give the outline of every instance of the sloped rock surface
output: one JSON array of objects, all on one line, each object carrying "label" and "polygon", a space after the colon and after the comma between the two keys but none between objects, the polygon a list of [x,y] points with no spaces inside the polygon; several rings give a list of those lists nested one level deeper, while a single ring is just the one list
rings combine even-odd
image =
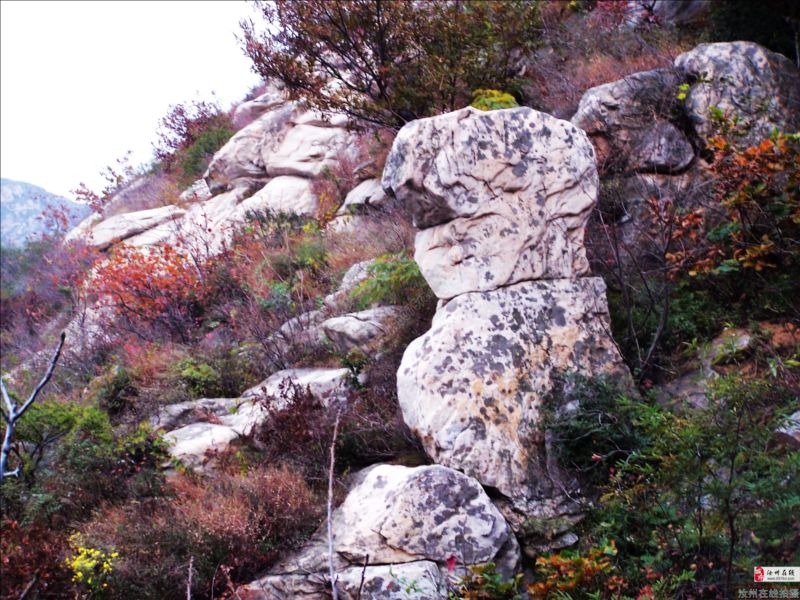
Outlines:
[{"label": "sloped rock surface", "polygon": [[381,186],[381,182],[377,179],[369,179],[360,183],[347,194],[344,202],[336,214],[340,216],[345,215],[352,214],[362,210],[367,207],[379,207],[385,204],[387,199],[386,195]]},{"label": "sloped rock surface", "polygon": [[232,116],[234,124],[238,126],[258,118],[268,111],[283,105],[288,100],[281,84],[273,81],[262,94],[252,100],[244,102],[237,106]]},{"label": "sloped rock surface", "polygon": [[[280,410],[290,405],[300,391],[308,391],[325,406],[344,401],[350,388],[350,370],[343,369],[290,369],[277,372],[258,385],[244,392],[240,398],[194,400],[164,407],[153,420],[153,426],[171,430],[163,436],[169,444],[169,454],[191,468],[203,469],[209,460],[208,452],[219,452],[227,448],[234,440],[249,433],[268,418],[271,410]],[[271,405],[264,402],[268,398],[272,400]]]},{"label": "sloped rock surface", "polygon": [[392,324],[399,315],[399,307],[393,306],[384,306],[339,316],[328,319],[321,324],[322,331],[338,351],[345,353],[354,349],[359,349],[366,353],[379,348],[392,333]]},{"label": "sloped rock surface", "polygon": [[314,124],[301,123],[293,126],[287,133],[276,149],[267,149],[263,152],[262,157],[268,176],[289,175],[311,178],[318,176],[326,165],[330,165],[348,139],[347,133],[343,128],[335,127],[321,127]]},{"label": "sloped rock surface", "polygon": [[449,114],[410,122],[399,132],[387,161],[381,184],[411,210],[416,226],[423,229],[417,234],[415,257],[426,280],[439,298],[448,299],[466,292],[488,290],[525,280],[576,277],[589,272],[583,242],[584,227],[596,198],[598,181],[593,149],[584,133],[570,123],[527,108],[521,108],[484,112],[469,107]]},{"label": "sloped rock surface", "polygon": [[[495,561],[502,573],[512,573],[519,561],[519,547],[506,522],[477,482],[459,472],[437,465],[412,468],[385,464],[372,467],[361,473],[342,505],[334,512],[332,521],[335,570],[344,574],[344,588],[350,590],[353,574],[349,569],[360,569],[367,555],[372,568],[369,586],[383,594],[397,594],[396,581],[385,577],[389,565],[413,565],[413,572],[423,573],[432,591],[428,598],[447,598],[441,584],[448,557],[455,556],[461,564],[469,565]],[[328,562],[327,530],[324,525],[301,551],[274,566],[267,576],[248,585],[242,590],[250,598],[287,598],[325,592]],[[438,565],[441,576],[437,577],[429,563]],[[395,595],[377,595],[370,597],[394,599]]]},{"label": "sloped rock surface", "polygon": [[267,397],[280,399],[278,407],[282,407],[292,402],[297,389],[308,390],[326,406],[343,399],[349,389],[350,372],[347,368],[332,369],[299,368],[279,371],[257,385],[243,393],[243,398]]},{"label": "sloped rock surface", "polygon": [[249,210],[266,210],[278,213],[284,213],[308,216],[312,216],[316,214],[318,207],[318,200],[311,190],[311,182],[307,178],[292,176],[279,176],[270,180],[261,190],[243,202],[239,212],[243,214]]},{"label": "sloped rock surface", "polygon": [[753,144],[770,135],[773,128],[789,132],[797,131],[800,126],[800,71],[789,59],[780,54],[772,52],[752,42],[723,42],[725,43],[702,44],[676,58],[674,64],[677,70],[692,83],[685,102],[686,108],[697,136],[705,142],[714,131],[710,110],[714,106],[730,117],[739,116],[750,128],[742,140]]},{"label": "sloped rock surface", "polygon": [[83,239],[87,244],[100,250],[104,250],[117,243],[160,225],[176,221],[185,214],[184,210],[174,206],[170,205],[162,207],[122,214],[110,218],[99,222],[89,229],[83,232]]}]

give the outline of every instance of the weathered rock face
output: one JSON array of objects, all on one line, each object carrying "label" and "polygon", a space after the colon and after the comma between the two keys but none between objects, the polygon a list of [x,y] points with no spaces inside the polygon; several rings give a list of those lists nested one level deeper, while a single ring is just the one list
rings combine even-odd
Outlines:
[{"label": "weathered rock face", "polygon": [[366,353],[379,349],[392,333],[392,326],[399,314],[399,307],[393,306],[383,306],[335,317],[328,319],[321,324],[322,331],[338,351],[345,353],[354,349],[358,349]]},{"label": "weathered rock face", "polygon": [[378,207],[384,205],[387,199],[385,194],[378,179],[367,179],[351,190],[347,195],[343,204],[336,214],[340,216],[344,215],[353,214],[363,210],[368,207]]},{"label": "weathered rock face", "polygon": [[[258,385],[244,392],[240,398],[204,399],[189,401],[164,407],[150,424],[169,431],[163,436],[169,445],[168,451],[172,457],[180,461],[186,466],[200,470],[204,469],[213,456],[208,453],[224,451],[234,440],[249,433],[268,419],[271,410],[280,410],[292,404],[300,390],[307,391],[325,406],[344,401],[350,389],[351,375],[349,369],[290,369],[277,372]],[[274,401],[268,405],[262,401],[268,397]]]},{"label": "weathered rock face", "polygon": [[[677,57],[672,68],[637,73],[620,80],[592,88],[585,93],[571,122],[590,135],[605,174],[602,209],[609,215],[620,215],[614,227],[623,246],[619,259],[623,267],[649,268],[651,258],[663,262],[664,242],[651,230],[654,215],[645,202],[654,198],[685,210],[706,206],[714,192],[703,151],[714,131],[711,109],[715,107],[727,116],[750,126],[741,142],[755,144],[769,134],[773,127],[786,131],[796,131],[800,125],[800,71],[787,59],[748,41],[701,45]],[[706,226],[713,229],[718,211],[705,209]],[[694,5],[691,1],[671,4]]]},{"label": "weathered rock face", "polygon": [[284,213],[308,216],[317,214],[318,200],[311,190],[311,181],[302,177],[290,176],[279,176],[272,179],[258,192],[243,202],[240,211],[255,210],[267,210],[277,213]]},{"label": "weathered rock face", "polygon": [[548,456],[541,414],[544,400],[558,388],[558,377],[569,371],[588,376],[616,373],[623,377],[627,374],[610,336],[604,284],[600,278],[523,282],[496,290],[463,294],[446,303],[435,315],[431,329],[407,348],[398,375],[398,394],[405,421],[419,437],[433,461],[463,471],[508,497],[516,511],[528,517],[548,518],[565,509],[563,490],[574,492],[572,481]]},{"label": "weathered rock face", "polygon": [[397,136],[384,173],[383,186],[411,209],[419,228],[415,257],[427,281],[442,300],[429,332],[408,346],[398,372],[398,397],[405,420],[435,462],[463,472],[499,492],[496,502],[516,532],[524,535],[527,543],[551,546],[575,541],[574,535],[563,535],[580,515],[575,484],[550,457],[542,417],[543,403],[552,396],[569,403],[569,386],[563,386],[561,376],[573,371],[586,376],[609,374],[628,375],[610,335],[603,280],[588,278],[582,230],[597,197],[597,174],[591,145],[584,133],[568,123],[529,109],[502,110],[484,113],[468,109],[408,124]]},{"label": "weathered rock face", "polygon": [[185,214],[184,210],[172,205],[117,215],[96,224],[84,234],[86,243],[100,250],[104,250],[116,243],[125,240],[143,232],[163,224],[167,224],[176,221]]},{"label": "weathered rock face", "polygon": [[685,102],[687,111],[697,135],[705,142],[714,131],[709,108],[716,107],[730,117],[738,115],[750,128],[744,139],[750,143],[755,143],[768,136],[775,127],[782,131],[796,131],[800,125],[800,72],[789,59],[751,42],[728,42],[724,43],[703,44],[677,57],[674,66],[692,84]]},{"label": "weathered rock face", "polygon": [[[400,581],[387,576],[390,564],[394,573],[399,564],[423,576],[429,595],[411,597],[436,599],[447,598],[443,583],[448,558],[454,556],[460,564],[470,565],[494,561],[500,571],[508,574],[514,571],[519,561],[519,548],[511,531],[478,482],[462,473],[437,465],[412,468],[395,465],[377,465],[359,474],[345,501],[333,514],[332,523],[335,568],[345,589],[352,589],[350,568],[359,573],[367,555],[372,569],[365,578],[365,586],[377,591],[369,598],[396,598]],[[327,574],[328,560],[326,529],[324,525],[300,552],[274,566],[267,576],[248,585],[242,591],[250,598],[323,597],[328,580]]]},{"label": "weathered rock face", "polygon": [[489,290],[526,280],[576,277],[587,273],[588,266],[582,242],[584,227],[596,197],[598,183],[592,146],[581,131],[569,123],[527,108],[483,112],[470,107],[441,116],[411,122],[403,128],[396,138],[383,175],[383,187],[409,208],[418,227],[415,257],[426,280],[439,298],[448,299],[466,292]]},{"label": "weathered rock face", "polygon": [[595,87],[585,93],[571,122],[588,133],[598,150],[598,161],[601,165],[625,171],[675,172],[686,168],[694,157],[693,148],[684,134],[667,120],[675,109],[677,88],[680,82],[678,75],[671,69],[658,69],[634,74],[621,80]]},{"label": "weathered rock face", "polygon": [[273,107],[265,114],[239,131],[214,155],[205,176],[211,190],[215,192],[224,191],[236,180],[243,177],[267,177],[262,155],[266,147],[271,147],[273,140],[293,115],[294,105],[286,103]]},{"label": "weathered rock face", "polygon": [[315,124],[300,123],[295,125],[286,133],[284,138],[278,147],[264,152],[263,159],[267,172],[270,176],[287,175],[306,177],[315,177],[321,173],[323,167],[332,163],[333,159],[348,139],[347,132],[343,128],[319,126]]}]

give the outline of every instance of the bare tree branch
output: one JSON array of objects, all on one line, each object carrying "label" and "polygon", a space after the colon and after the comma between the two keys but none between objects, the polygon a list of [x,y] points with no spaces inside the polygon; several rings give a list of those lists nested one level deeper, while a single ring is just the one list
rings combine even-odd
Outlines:
[{"label": "bare tree branch", "polygon": [[18,420],[32,405],[51,378],[62,351],[65,340],[65,333],[61,332],[59,343],[46,371],[45,375],[22,406],[18,408],[16,403],[12,400],[4,382],[0,376],[0,388],[7,411],[3,416],[6,423],[5,433],[0,454],[0,485],[6,477],[16,477],[20,471],[19,466],[11,471],[7,470],[8,457],[11,450],[12,440],[15,426]]}]

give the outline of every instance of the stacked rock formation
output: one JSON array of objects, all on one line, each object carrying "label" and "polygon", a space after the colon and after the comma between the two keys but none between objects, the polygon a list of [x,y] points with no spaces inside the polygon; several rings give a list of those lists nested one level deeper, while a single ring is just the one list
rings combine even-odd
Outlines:
[{"label": "stacked rock formation", "polygon": [[[550,455],[540,412],[547,397],[561,395],[560,401],[571,401],[561,377],[573,372],[588,376],[612,373],[628,376],[608,332],[608,318],[603,281],[589,277],[582,232],[597,195],[597,177],[592,146],[581,131],[569,123],[526,108],[484,113],[471,108],[407,124],[397,136],[384,172],[383,188],[409,207],[418,228],[416,258],[425,277],[441,301],[431,330],[408,347],[398,373],[398,389],[404,420],[419,437],[435,465],[415,468],[379,464],[358,475],[345,502],[333,514],[333,560],[341,597],[354,597],[353,581],[358,581],[366,555],[370,557],[363,586],[370,598],[447,598],[447,560],[454,557],[462,567],[492,561],[507,575],[518,565],[521,538],[529,551],[571,543],[576,538],[567,531],[580,516],[579,489]],[[324,597],[328,582],[326,533],[323,527],[304,549],[273,567],[268,574],[239,591],[246,598]],[[401,583],[408,579],[419,583],[411,592]]]},{"label": "stacked rock formation", "polygon": [[646,269],[652,257],[657,265],[663,250],[648,231],[650,215],[647,203],[653,197],[687,210],[706,204],[713,189],[708,177],[705,148],[716,129],[713,113],[737,119],[740,128],[746,131],[736,140],[743,144],[757,144],[775,129],[794,133],[800,126],[800,72],[789,59],[751,42],[726,42],[700,45],[676,58],[672,67],[637,73],[587,90],[571,122],[586,132],[596,147],[599,162],[607,175],[608,205],[601,207],[609,213],[621,214],[616,226],[618,237],[629,250],[620,254],[624,264],[633,261]]},{"label": "stacked rock formation", "polygon": [[627,372],[610,336],[604,282],[589,276],[583,241],[584,228],[596,199],[598,182],[594,151],[585,134],[570,123],[527,108],[483,112],[468,108],[450,114],[409,123],[397,136],[383,175],[383,187],[408,207],[418,228],[415,258],[432,289],[441,300],[430,331],[407,347],[398,374],[399,400],[406,423],[418,435],[432,461],[467,474],[492,491],[496,503],[527,548],[564,545],[575,539],[567,530],[581,516],[575,482],[553,461],[541,420],[544,400],[560,394],[568,404],[569,388],[561,383],[571,372],[585,376]]}]

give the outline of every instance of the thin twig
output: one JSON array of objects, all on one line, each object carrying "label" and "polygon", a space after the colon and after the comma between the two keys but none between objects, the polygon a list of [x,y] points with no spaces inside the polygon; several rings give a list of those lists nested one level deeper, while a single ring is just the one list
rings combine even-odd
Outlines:
[{"label": "thin twig", "polygon": [[356,600],[360,600],[363,588],[365,581],[365,577],[366,569],[368,565],[369,561],[369,557],[368,553],[365,557],[364,563],[361,574],[360,582],[358,590],[356,597]]}]

